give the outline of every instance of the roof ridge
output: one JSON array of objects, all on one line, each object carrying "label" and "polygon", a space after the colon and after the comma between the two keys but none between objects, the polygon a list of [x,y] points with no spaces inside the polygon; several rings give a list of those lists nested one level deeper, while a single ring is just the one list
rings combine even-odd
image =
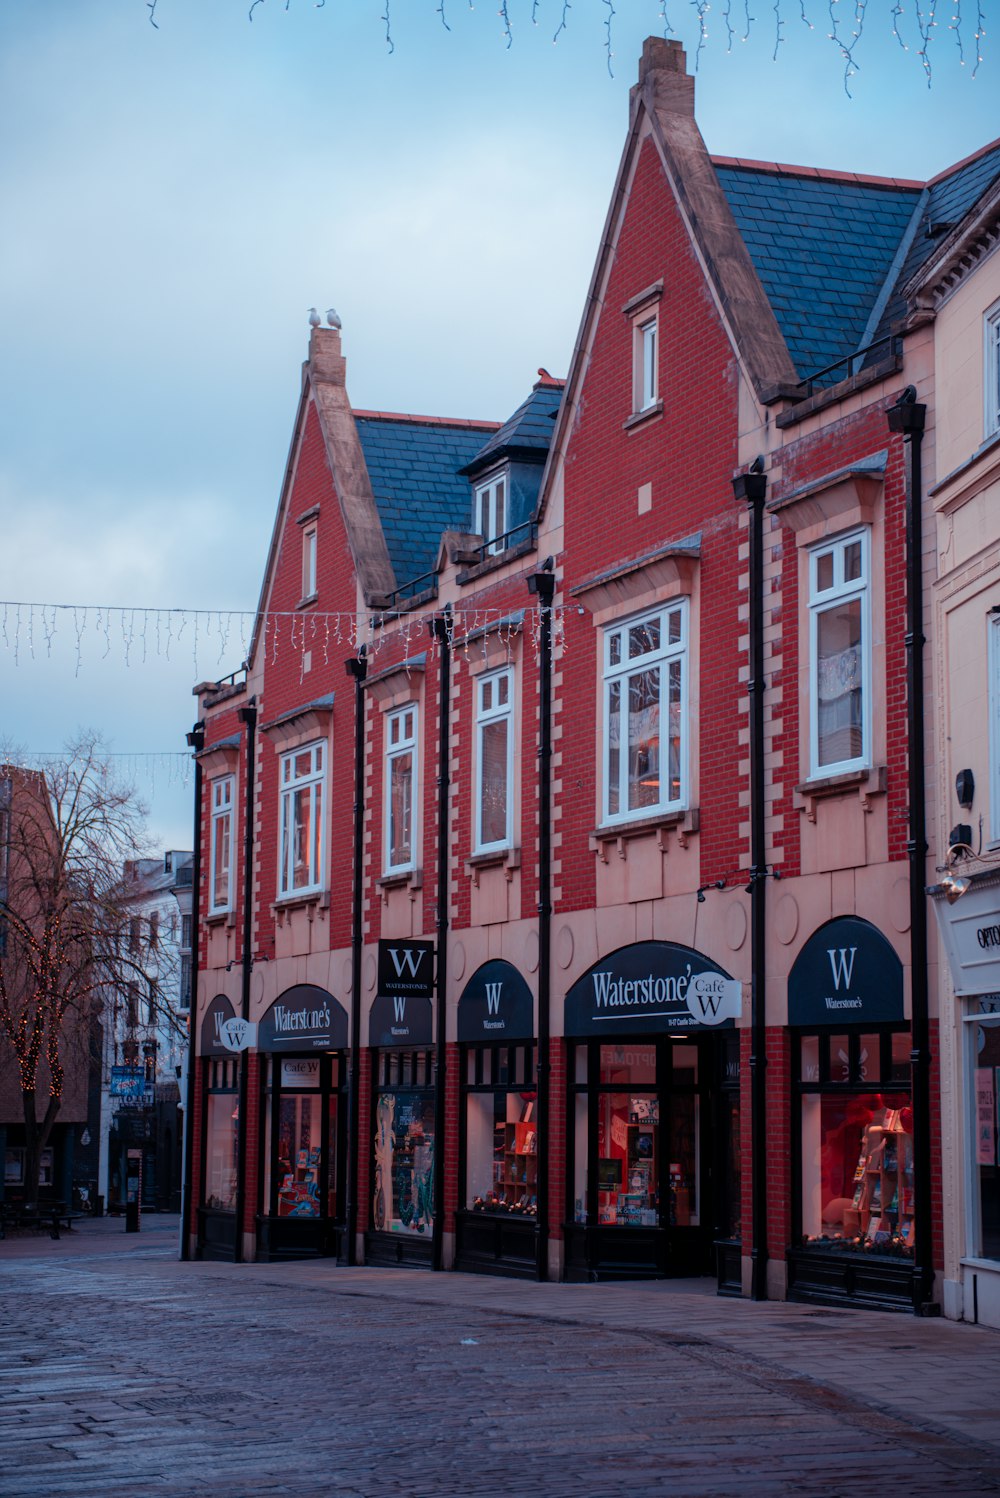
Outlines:
[{"label": "roof ridge", "polygon": [[893,177],[844,171],[833,169],[711,154],[710,158],[714,166],[753,170],[830,181],[882,186],[903,190],[921,190],[926,185],[923,180]]},{"label": "roof ridge", "polygon": [[945,180],[960,170],[994,150],[1000,145],[1000,136],[982,146],[964,158],[944,169],[928,180],[927,186],[931,187]]},{"label": "roof ridge", "polygon": [[353,417],[374,420],[394,421],[422,425],[430,425],[480,429],[488,431],[498,430],[504,424],[494,420],[441,417],[408,413],[352,408]]}]

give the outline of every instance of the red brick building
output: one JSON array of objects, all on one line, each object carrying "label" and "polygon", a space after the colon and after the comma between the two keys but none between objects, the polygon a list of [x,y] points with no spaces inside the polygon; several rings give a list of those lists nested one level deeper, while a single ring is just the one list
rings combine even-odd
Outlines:
[{"label": "red brick building", "polygon": [[542,371],[526,403],[503,425],[352,411],[338,331],[314,329],[250,658],[236,678],[199,687],[201,935],[189,1232],[192,1252],[248,1257],[302,1254],[572,1278],[717,1273],[723,1291],[894,1305],[928,1303],[940,1263],[938,1103],[926,929],[919,643],[910,611],[927,584],[906,529],[921,512],[919,452],[925,404],[904,386],[931,387],[928,347],[900,294],[932,243],[935,212],[966,213],[999,168],[993,151],[926,186],[709,157],[694,120],[694,88],[677,43],[646,43],[627,138],[566,387]]}]

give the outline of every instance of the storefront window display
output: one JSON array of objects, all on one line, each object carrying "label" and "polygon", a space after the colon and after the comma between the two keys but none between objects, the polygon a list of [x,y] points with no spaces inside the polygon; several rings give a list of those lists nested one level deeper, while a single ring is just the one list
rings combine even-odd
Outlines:
[{"label": "storefront window display", "polygon": [[1000,1013],[973,1015],[966,1026],[971,1050],[969,1059],[974,1137],[972,1167],[974,1174],[972,1255],[977,1258],[1000,1260],[1000,1111]]},{"label": "storefront window display", "polygon": [[904,1259],[912,1259],[914,1194],[912,1113],[909,1088],[909,1032],[881,1030],[801,1035],[797,1042],[798,1093],[800,1109],[800,1154],[801,1244],[811,1250],[859,1252]]},{"label": "storefront window display", "polygon": [[268,1145],[265,1167],[265,1209],[274,1217],[314,1218],[337,1217],[338,1146],[340,1135],[339,1057],[335,1056],[274,1057],[269,1060],[265,1126]]},{"label": "storefront window display", "polygon": [[378,1053],[374,1119],[374,1162],[372,1204],[372,1227],[379,1232],[431,1235],[434,1221],[434,1172],[435,1164],[434,1081],[433,1052],[382,1051]]},{"label": "storefront window display", "polygon": [[537,1214],[538,1164],[539,1149],[534,1045],[527,1044],[506,1046],[470,1046],[465,1053],[464,1074],[466,1131],[465,1205],[469,1210],[534,1218]]},{"label": "storefront window display", "polygon": [[574,1089],[573,1213],[575,1222],[628,1227],[682,1226],[698,1227],[701,1222],[700,1099],[698,1093],[698,1045],[654,1041],[646,1043],[576,1045],[573,1065]]},{"label": "storefront window display", "polygon": [[234,1211],[236,1202],[239,1116],[238,1089],[238,1060],[234,1058],[213,1058],[208,1061],[208,1085],[205,1140],[205,1206],[222,1211]]}]

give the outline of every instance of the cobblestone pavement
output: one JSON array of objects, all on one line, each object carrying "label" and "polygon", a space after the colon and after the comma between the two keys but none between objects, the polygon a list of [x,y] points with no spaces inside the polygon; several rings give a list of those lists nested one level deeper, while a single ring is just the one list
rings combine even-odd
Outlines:
[{"label": "cobblestone pavement", "polygon": [[123,1236],[121,1223],[92,1223],[56,1243],[45,1237],[0,1242],[0,1492],[7,1498],[108,1498],[119,1493],[222,1498],[405,1495],[631,1495],[849,1495],[897,1492],[909,1495],[1000,1493],[1000,1334],[897,1316],[717,1300],[703,1285],[540,1286],[474,1277],[303,1264],[242,1266],[178,1263],[175,1220],[145,1219],[142,1234]]}]

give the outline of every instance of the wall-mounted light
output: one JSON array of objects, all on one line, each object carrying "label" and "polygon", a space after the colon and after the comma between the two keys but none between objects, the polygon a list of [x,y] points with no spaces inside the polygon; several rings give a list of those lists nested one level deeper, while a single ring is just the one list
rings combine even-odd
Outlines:
[{"label": "wall-mounted light", "polygon": [[972,768],[963,768],[956,774],[956,795],[960,807],[966,810],[971,809],[974,800],[975,788],[975,782]]},{"label": "wall-mounted light", "polygon": [[727,886],[724,877],[700,887],[696,890],[697,903],[705,903],[705,892],[710,889],[723,890]]}]

